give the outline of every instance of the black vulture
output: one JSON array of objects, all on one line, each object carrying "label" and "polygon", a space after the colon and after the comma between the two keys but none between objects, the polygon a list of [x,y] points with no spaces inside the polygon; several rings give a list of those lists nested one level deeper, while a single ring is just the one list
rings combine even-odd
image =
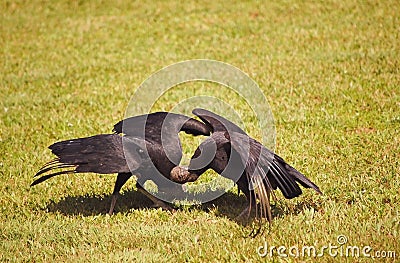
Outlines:
[{"label": "black vulture", "polygon": [[58,157],[47,163],[36,173],[35,177],[42,175],[30,185],[34,186],[56,175],[89,172],[103,174],[119,173],[114,188],[109,214],[112,214],[120,189],[134,173],[137,177],[137,189],[151,199],[156,206],[166,209],[170,208],[167,204],[147,192],[143,187],[145,181],[154,179],[160,191],[171,191],[171,184],[167,184],[169,180],[180,183],[193,180],[187,171],[180,169],[172,169],[179,164],[182,157],[182,150],[178,134],[180,130],[193,135],[210,135],[210,130],[208,126],[201,122],[183,115],[164,112],[157,112],[128,118],[114,124],[113,134],[102,134],[89,137],[63,141],[52,144],[48,148]]},{"label": "black vulture", "polygon": [[311,188],[320,193],[320,189],[312,182],[301,173],[287,163],[279,156],[275,154],[260,143],[246,134],[240,127],[226,119],[214,113],[204,109],[194,109],[193,113],[209,126],[213,134],[200,144],[193,155],[188,168],[189,173],[191,173],[190,180],[195,179],[207,170],[211,169],[225,177],[235,181],[240,191],[244,193],[249,203],[238,217],[249,216],[252,209],[255,205],[257,217],[266,218],[270,223],[272,219],[270,204],[270,194],[278,188],[283,193],[284,197],[290,199],[298,196],[303,192],[297,183],[306,188]]}]

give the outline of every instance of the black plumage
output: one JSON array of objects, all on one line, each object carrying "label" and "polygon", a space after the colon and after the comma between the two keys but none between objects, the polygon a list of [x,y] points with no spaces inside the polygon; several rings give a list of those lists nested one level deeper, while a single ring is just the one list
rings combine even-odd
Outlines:
[{"label": "black plumage", "polygon": [[189,164],[189,173],[193,174],[192,178],[198,177],[208,169],[212,169],[223,176],[234,180],[249,201],[249,205],[243,211],[240,216],[249,215],[253,207],[256,207],[257,216],[264,218],[271,222],[272,218],[270,204],[270,194],[278,187],[285,197],[289,199],[299,196],[302,192],[298,184],[306,188],[311,188],[320,193],[320,189],[312,182],[301,173],[287,163],[280,157],[249,136],[240,128],[235,124],[224,118],[212,112],[202,109],[196,109],[192,112],[209,126],[212,131],[212,135],[202,142],[195,152]]},{"label": "black plumage", "polygon": [[182,157],[182,150],[178,134],[180,130],[193,135],[210,135],[210,128],[201,122],[183,115],[163,112],[154,113],[127,118],[117,123],[114,127],[114,134],[102,134],[89,137],[63,141],[52,144],[49,148],[57,157],[43,166],[34,177],[41,176],[33,182],[31,186],[38,184],[54,176],[64,174],[92,172],[102,174],[118,173],[117,179],[114,188],[109,214],[112,214],[120,189],[134,173],[137,177],[137,189],[147,196],[158,206],[168,209],[166,204],[145,191],[143,184],[148,180],[155,180],[160,191],[174,191],[178,189],[168,189],[172,186],[167,181],[169,180],[182,183],[193,180],[187,172],[177,169],[173,170],[179,163]]}]

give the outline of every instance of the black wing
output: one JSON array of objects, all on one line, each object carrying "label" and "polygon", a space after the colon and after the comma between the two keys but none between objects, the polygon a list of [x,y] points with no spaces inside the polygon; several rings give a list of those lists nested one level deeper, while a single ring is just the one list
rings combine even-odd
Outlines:
[{"label": "black wing", "polygon": [[235,132],[243,134],[247,134],[240,127],[228,120],[223,117],[216,114],[210,111],[204,109],[198,108],[196,108],[191,112],[197,116],[211,128],[212,132],[223,132],[228,131],[229,133],[231,132]]},{"label": "black wing", "polygon": [[[286,198],[293,198],[300,195],[303,192],[297,183],[307,188],[311,188],[321,193],[320,189],[312,182],[302,174],[291,166],[286,163],[283,159],[246,134],[240,127],[226,119],[214,113],[204,109],[196,109],[192,112],[211,127],[213,133],[212,137],[219,146],[229,144],[229,147],[223,147],[229,150],[230,161],[224,165],[225,169],[221,174],[226,177],[231,178],[230,173],[240,174],[245,173],[246,179],[244,184],[242,178],[239,178],[240,183],[239,187],[248,187],[251,189],[240,189],[245,192],[254,191],[255,197],[259,199],[261,207],[260,213],[262,217],[266,217],[269,221],[272,219],[270,205],[270,193],[278,187]],[[218,167],[218,163],[215,162],[216,156],[213,164],[219,171],[223,167]],[[233,171],[239,167],[240,171]]]},{"label": "black wing", "polygon": [[[149,114],[141,115],[125,119],[117,123],[114,127],[114,131],[117,133],[122,133],[126,136],[130,137],[134,136],[140,138],[145,138],[146,141],[150,141],[156,149],[157,146],[159,149],[157,156],[167,157],[169,161],[170,165],[179,165],[182,157],[182,149],[178,133],[184,131],[189,134],[196,135],[210,135],[210,128],[206,124],[184,115],[165,112],[157,112]],[[158,163],[158,157],[152,160]],[[159,167],[160,170],[163,167]]]},{"label": "black wing", "polygon": [[315,184],[294,168],[288,164],[280,157],[262,145],[262,144],[246,135],[235,133],[226,134],[229,139],[232,148],[242,161],[250,190],[254,192],[256,198],[259,199],[261,208],[259,211],[261,217],[266,217],[270,222],[272,219],[270,204],[270,195],[274,189],[279,188],[285,198],[291,199],[300,195],[302,191],[298,184],[299,183],[306,188],[311,188],[321,194],[320,189]]},{"label": "black wing", "polygon": [[[287,163],[279,156],[275,154],[260,143],[252,138],[243,134],[231,133],[229,139],[232,147],[240,156],[243,163],[246,163],[246,175],[250,178],[256,176],[260,173],[268,186],[275,190],[275,189],[279,188],[285,197],[290,199],[298,196],[303,192],[297,183],[299,183],[306,188],[311,188],[321,193],[318,187],[301,173]],[[260,171],[261,168],[264,171]]]},{"label": "black wing", "polygon": [[181,131],[197,136],[198,135],[210,135],[211,130],[206,124],[184,115],[165,112],[156,112],[148,114],[131,117],[123,120],[114,125],[113,131],[117,133],[122,133],[129,136],[133,136],[143,138],[145,138],[154,142],[161,143],[162,138],[161,133],[166,140],[178,138],[178,133]]},{"label": "black wing", "polygon": [[[57,175],[65,174],[90,172],[103,174],[129,172],[138,168],[142,165],[143,159],[140,155],[144,148],[144,140],[133,138],[126,138],[116,134],[102,134],[89,137],[63,141],[52,144],[49,148],[57,157],[43,166],[36,174],[35,177],[43,175],[34,181],[31,186],[35,185]],[[124,144],[128,147],[123,148],[123,141],[129,142]],[[125,158],[125,154],[127,155],[128,163]],[[61,171],[56,172],[54,171],[61,169]]]},{"label": "black wing", "polygon": [[[240,127],[228,120],[214,113],[207,110],[198,108],[193,110],[193,113],[210,126],[214,132],[225,132],[225,136],[230,142],[234,150],[239,154],[243,164],[246,164],[246,174],[255,174],[255,171],[261,172],[261,174],[268,174],[270,178],[268,185],[274,189],[279,188],[286,198],[292,198],[301,194],[302,192],[296,181],[306,188],[312,188],[319,192],[320,192],[319,188],[302,174],[291,166],[286,163],[283,159],[265,147],[260,143],[247,135]],[[262,168],[263,172],[259,171],[258,165]]]}]

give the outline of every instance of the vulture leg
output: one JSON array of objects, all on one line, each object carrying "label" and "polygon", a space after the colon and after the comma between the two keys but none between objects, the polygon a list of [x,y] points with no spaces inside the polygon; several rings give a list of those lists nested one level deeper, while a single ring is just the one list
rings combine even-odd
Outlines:
[{"label": "vulture leg", "polygon": [[256,203],[254,191],[250,191],[249,188],[249,184],[246,176],[244,172],[242,175],[236,183],[238,187],[239,191],[238,192],[242,191],[246,197],[248,204],[244,210],[236,217],[236,220],[241,220],[245,219],[247,220],[250,216],[252,209],[253,205],[257,204]]},{"label": "vulture leg", "polygon": [[236,218],[236,220],[240,220],[245,218],[248,219],[250,215],[252,207],[253,206],[249,203],[246,207]]},{"label": "vulture leg", "polygon": [[114,190],[112,194],[112,199],[110,208],[108,214],[111,215],[112,215],[117,199],[120,191],[122,187],[126,182],[132,175],[131,173],[119,173],[117,177],[116,184],[115,182]]},{"label": "vulture leg", "polygon": [[170,211],[174,211],[174,209],[166,203],[163,201],[155,197],[149,193],[137,182],[136,184],[137,190],[141,192],[143,194],[153,202],[153,207],[158,208],[162,208],[163,210]]},{"label": "vulture leg", "polygon": [[248,220],[251,214],[252,209],[256,206],[256,201],[254,191],[250,191],[247,193],[245,193],[248,204],[236,218],[236,220]]}]

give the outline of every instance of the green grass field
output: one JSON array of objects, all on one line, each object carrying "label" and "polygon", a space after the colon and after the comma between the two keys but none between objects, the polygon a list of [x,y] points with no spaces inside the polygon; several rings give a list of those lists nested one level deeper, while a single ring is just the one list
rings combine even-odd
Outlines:
[{"label": "green grass field", "polygon": [[[293,247],[314,246],[318,249],[338,245],[337,236],[344,235],[347,239],[345,246],[370,247],[369,255],[387,255],[380,261],[397,262],[400,256],[400,165],[400,4],[396,1],[346,1],[302,2],[287,0],[263,4],[259,1],[222,3],[160,1],[145,3],[129,1],[1,1],[0,66],[0,262],[37,262],[255,262],[271,260],[278,262],[312,262],[315,257],[281,257],[275,248],[272,256],[259,256],[256,249],[263,245]],[[277,192],[278,199],[273,205],[273,225],[255,238],[246,237],[250,227],[241,225],[233,219],[246,205],[245,197],[233,191],[205,205],[181,206],[175,213],[149,208],[150,202],[134,189],[135,180],[129,181],[117,203],[116,214],[110,217],[106,214],[116,176],[88,174],[56,177],[33,188],[29,186],[37,169],[52,157],[47,147],[55,141],[110,132],[113,124],[121,119],[136,87],[152,73],[172,63],[195,58],[207,58],[226,62],[240,68],[255,80],[266,95],[274,115],[277,135],[276,152],[317,184],[325,195],[319,195],[307,189],[300,198],[286,200]],[[213,96],[213,90],[206,85],[187,85],[158,100],[154,110],[171,110],[181,97],[188,97],[205,92]],[[340,255],[330,256],[327,249],[319,261],[369,262],[371,258]],[[185,151],[194,150],[198,141],[187,140]],[[228,96],[232,105],[240,104],[239,98]],[[258,139],[259,131],[250,128],[248,132]],[[252,127],[251,120],[245,120],[248,127]]]}]

